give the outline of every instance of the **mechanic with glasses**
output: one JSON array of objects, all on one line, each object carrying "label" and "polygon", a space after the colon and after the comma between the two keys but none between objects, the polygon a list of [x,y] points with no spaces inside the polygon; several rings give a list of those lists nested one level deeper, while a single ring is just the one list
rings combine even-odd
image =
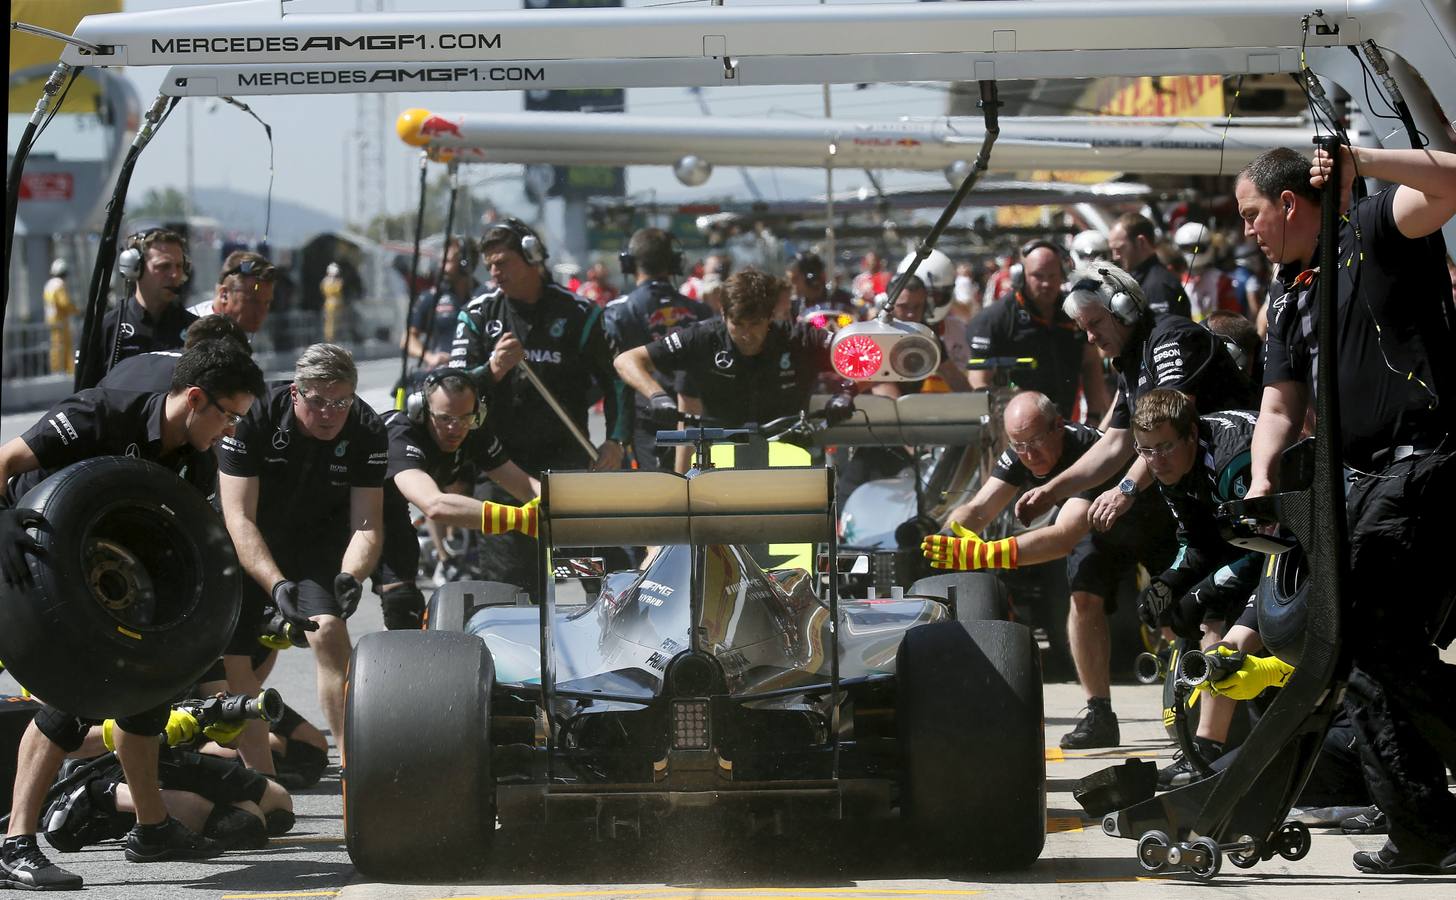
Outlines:
[{"label": "mechanic with glasses", "polygon": [[200,317],[212,314],[225,315],[234,320],[250,337],[260,331],[269,313],[274,298],[277,269],[262,255],[252,251],[238,250],[231,253],[224,259],[213,298],[189,308],[190,312]]},{"label": "mechanic with glasses", "polygon": [[1044,485],[1075,464],[1102,439],[1101,433],[1088,425],[1066,422],[1053,401],[1041,393],[1026,391],[1011,398],[1003,418],[1009,446],[974,499],[950,512],[947,522],[953,535],[931,535],[921,544],[933,568],[967,570],[992,569],[1004,580],[1018,603],[1049,610],[1055,597],[1071,595],[1066,626],[1069,648],[1079,682],[1086,693],[1088,714],[1060,742],[1063,749],[1086,749],[1119,745],[1121,731],[1111,703],[1111,645],[1108,615],[1115,611],[1119,586],[1133,577],[1139,563],[1151,571],[1163,571],[1175,556],[1174,524],[1165,504],[1150,492],[1141,493],[1124,516],[1108,531],[1093,531],[1087,514],[1093,502],[1118,476],[1064,499],[1052,522],[998,541],[984,541],[978,535],[1022,493]]},{"label": "mechanic with glasses", "polygon": [[[319,702],[337,742],[343,735],[344,681],[351,647],[346,620],[354,612],[362,593],[362,582],[377,566],[383,546],[383,487],[387,463],[388,436],[382,420],[355,394],[358,373],[350,353],[340,346],[320,343],[308,347],[297,360],[292,382],[274,386],[253,408],[219,450],[221,507],[241,564],[252,579],[245,587],[243,611],[223,664],[232,689],[252,695],[262,688],[251,661],[261,633],[274,612],[282,616],[295,646],[312,646],[316,658]],[[253,721],[245,728],[237,746],[248,766],[270,774],[272,770],[265,722]]]},{"label": "mechanic with glasses", "polygon": [[[1135,450],[1157,479],[1159,492],[1177,521],[1178,555],[1171,565],[1153,577],[1138,599],[1139,616],[1148,627],[1170,629],[1173,634],[1207,648],[1220,641],[1241,612],[1259,580],[1263,556],[1225,542],[1214,514],[1220,503],[1244,498],[1250,482],[1250,445],[1258,417],[1256,412],[1231,410],[1198,416],[1191,397],[1173,389],[1154,389],[1139,399],[1132,422]],[[1206,761],[1221,757],[1235,708],[1232,700],[1210,695],[1202,700],[1194,743]],[[1198,771],[1186,756],[1158,772],[1158,789],[1165,790],[1188,783]]]},{"label": "mechanic with glasses", "polygon": [[[24,434],[0,446],[0,485],[8,485],[8,498],[0,499],[0,562],[6,583],[14,589],[25,589],[34,583],[26,555],[37,547],[25,529],[49,527],[39,512],[7,508],[50,475],[76,462],[98,456],[134,456],[170,469],[206,496],[214,490],[216,467],[211,447],[234,432],[237,415],[244,413],[264,390],[263,376],[249,356],[229,341],[207,341],[189,348],[177,362],[167,392],[151,392],[96,388],[84,390],[60,402]],[[79,889],[83,879],[50,863],[35,841],[34,830],[45,797],[67,753],[80,750],[91,725],[98,724],[45,705],[27,729],[19,747],[8,836],[0,847],[0,886],[42,890]],[[118,719],[113,730],[116,751],[132,793],[138,825],[126,837],[126,857],[133,861],[206,858],[219,854],[222,848],[168,816],[158,784],[158,738],[169,721],[169,705]],[[26,598],[17,591],[11,602]]]},{"label": "mechanic with glasses", "polygon": [[381,562],[372,579],[375,591],[380,595],[386,629],[419,629],[425,607],[424,598],[416,584],[420,559],[420,543],[408,509],[411,503],[421,510],[433,526],[478,529],[491,534],[511,529],[534,535],[531,515],[509,515],[522,508],[471,497],[478,471],[524,503],[539,495],[539,482],[510,460],[502,444],[485,423],[486,408],[479,400],[473,379],[459,370],[438,369],[425,376],[420,391],[406,400],[406,409],[386,411],[383,420],[389,435],[389,457],[384,500],[385,541]]}]

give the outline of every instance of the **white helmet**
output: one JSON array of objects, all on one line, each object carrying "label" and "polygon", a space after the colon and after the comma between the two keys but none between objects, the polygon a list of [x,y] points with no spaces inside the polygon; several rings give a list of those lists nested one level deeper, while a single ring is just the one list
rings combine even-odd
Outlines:
[{"label": "white helmet", "polygon": [[1174,243],[1183,254],[1191,268],[1204,268],[1213,263],[1212,233],[1205,225],[1195,222],[1187,222],[1177,229],[1174,236]]},{"label": "white helmet", "polygon": [[68,265],[65,260],[61,258],[57,258],[50,264],[50,275],[53,277],[63,277],[67,275],[68,271]]},{"label": "white helmet", "polygon": [[326,275],[331,276],[339,276],[341,273],[341,269],[337,263],[329,263],[326,268]]},{"label": "white helmet", "polygon": [[1086,230],[1077,234],[1072,241],[1071,252],[1075,265],[1084,266],[1098,260],[1110,260],[1109,244],[1106,236],[1097,230]]},{"label": "white helmet", "polygon": [[[913,272],[923,282],[927,290],[927,307],[924,319],[926,324],[937,324],[948,312],[953,295],[956,278],[955,265],[946,254],[938,250],[931,250],[929,254]],[[916,255],[913,251],[901,260],[896,270],[897,276],[904,272],[914,260]]]}]

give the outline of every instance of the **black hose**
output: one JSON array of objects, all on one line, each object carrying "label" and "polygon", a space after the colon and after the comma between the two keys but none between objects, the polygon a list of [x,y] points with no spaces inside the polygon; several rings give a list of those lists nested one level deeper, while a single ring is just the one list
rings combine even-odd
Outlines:
[{"label": "black hose", "polygon": [[[449,166],[450,186],[442,248],[441,262],[434,284],[434,302],[428,306],[424,326],[421,331],[419,366],[423,366],[425,356],[428,351],[427,343],[433,330],[436,310],[446,282],[445,266],[453,236],[453,228],[459,188],[458,162],[451,162]],[[463,266],[463,248],[457,252],[457,266]]]},{"label": "black hose", "polygon": [[420,157],[419,172],[419,199],[415,224],[412,256],[408,282],[406,286],[406,298],[401,347],[400,370],[395,405],[397,409],[403,409],[408,372],[409,355],[408,342],[409,324],[416,299],[414,289],[417,280],[421,255],[421,246],[423,222],[427,198],[427,177],[428,155],[422,152]]}]

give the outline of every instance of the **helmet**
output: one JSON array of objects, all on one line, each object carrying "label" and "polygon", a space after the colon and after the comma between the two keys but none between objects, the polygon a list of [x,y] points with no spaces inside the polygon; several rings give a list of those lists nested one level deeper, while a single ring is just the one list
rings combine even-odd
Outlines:
[{"label": "helmet", "polygon": [[50,264],[50,275],[53,277],[63,277],[67,275],[68,271],[68,265],[65,260],[61,258],[57,258]]},{"label": "helmet", "polygon": [[[948,313],[956,278],[955,265],[946,254],[938,250],[931,250],[929,254],[913,272],[927,287],[927,308],[925,318],[927,324],[937,324]],[[896,270],[897,276],[904,272],[914,260],[916,254],[912,251],[900,263]]]},{"label": "helmet", "polygon": [[1071,252],[1074,262],[1078,266],[1083,266],[1097,260],[1110,260],[1110,251],[1108,241],[1105,235],[1095,230],[1086,230],[1077,234],[1072,241]]},{"label": "helmet", "polygon": [[341,274],[341,270],[337,263],[329,263],[326,268],[326,275],[331,276],[338,276]]},{"label": "helmet", "polygon": [[1191,251],[1196,248],[1200,250],[1206,249],[1210,245],[1212,236],[1208,228],[1201,223],[1193,222],[1186,222],[1175,231],[1174,242],[1180,249]]}]

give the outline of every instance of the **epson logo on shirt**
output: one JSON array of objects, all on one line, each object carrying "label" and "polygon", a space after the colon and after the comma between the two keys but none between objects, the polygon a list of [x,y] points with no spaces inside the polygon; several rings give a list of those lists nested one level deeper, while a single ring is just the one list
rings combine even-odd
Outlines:
[{"label": "epson logo on shirt", "polygon": [[50,426],[55,430],[64,446],[69,446],[70,441],[78,439],[78,434],[64,412],[59,412],[49,420]]},{"label": "epson logo on shirt", "polygon": [[1154,355],[1155,381],[1161,384],[1181,374],[1184,366],[1180,348],[1175,345],[1169,345],[1156,350]]}]

